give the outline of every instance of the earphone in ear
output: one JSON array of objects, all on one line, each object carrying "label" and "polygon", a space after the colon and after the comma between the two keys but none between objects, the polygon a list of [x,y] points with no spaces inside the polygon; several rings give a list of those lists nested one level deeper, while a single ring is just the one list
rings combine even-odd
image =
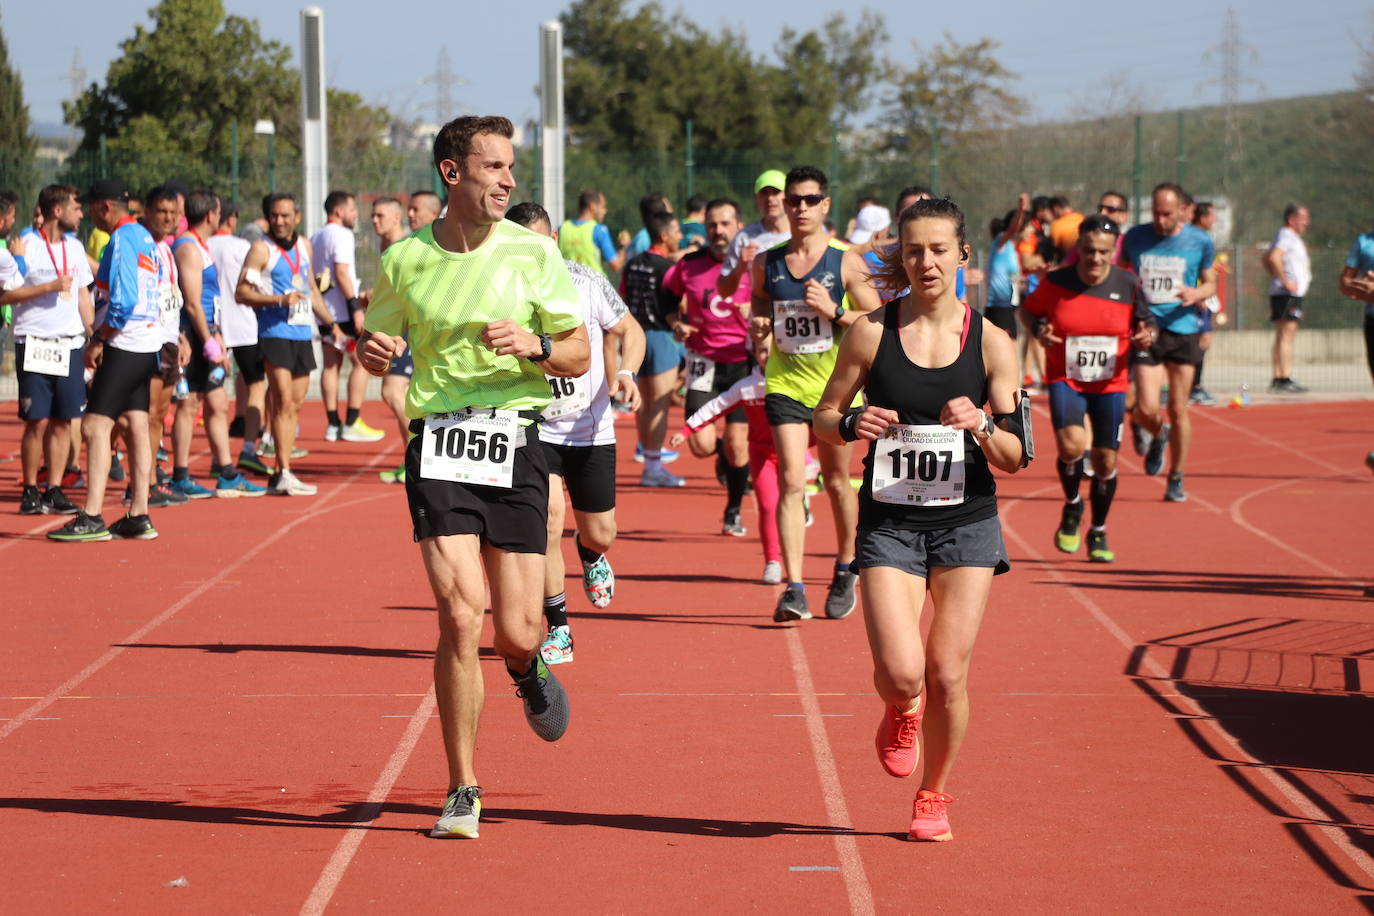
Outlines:
[{"label": "earphone in ear", "polygon": [[458,172],[454,169],[450,169],[447,173],[448,179],[452,181],[458,181]]}]

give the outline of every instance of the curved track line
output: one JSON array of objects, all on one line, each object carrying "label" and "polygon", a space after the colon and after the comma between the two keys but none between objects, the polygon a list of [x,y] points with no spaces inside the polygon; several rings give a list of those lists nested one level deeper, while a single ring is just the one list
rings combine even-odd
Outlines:
[{"label": "curved track line", "polygon": [[[1271,767],[1249,754],[1238,741],[1189,697],[1180,694],[1171,698],[1177,707],[1188,710],[1195,718],[1193,727],[1210,732],[1217,744],[1226,747],[1233,760],[1244,761],[1265,777],[1278,793],[1337,849],[1357,868],[1370,878],[1374,880],[1374,859],[1353,844],[1340,828],[1329,824],[1328,817]],[[1017,541],[1020,548],[1035,560],[1081,605],[1130,653],[1139,645],[1119,624],[1079,587],[1069,584],[1061,569],[1045,561],[1044,556],[1006,520],[1005,512],[1003,518],[1004,531]],[[1174,684],[1168,673],[1154,658],[1146,657],[1144,663],[1159,680]],[[1051,487],[1037,491],[1030,495],[1038,495]],[[1019,499],[1008,501],[1014,505]]]},{"label": "curved track line", "polygon": [[[828,820],[835,827],[851,832],[853,826],[832,752],[825,729],[819,703],[799,633],[794,626],[785,630],[792,671],[805,717],[812,750],[821,784],[822,794]],[[849,832],[834,834],[833,838],[850,903],[850,912],[856,916],[871,916],[875,911],[871,888],[854,836]]]},{"label": "curved track line", "polygon": [[1351,475],[1352,469],[1348,466],[1339,466],[1315,457],[1308,452],[1294,448],[1284,443],[1245,427],[1208,413],[1198,413],[1204,418],[1233,431],[1244,434],[1266,444],[1275,449],[1287,452],[1300,457],[1345,476]]},{"label": "curved track line", "polygon": [[1239,526],[1274,545],[1282,548],[1316,568],[1333,576],[1353,579],[1354,577],[1306,553],[1250,523],[1244,517],[1241,511],[1243,505],[1252,498],[1272,490],[1298,482],[1317,479],[1319,478],[1298,478],[1283,480],[1254,490],[1232,502],[1229,514],[1233,521]]},{"label": "curved track line", "polygon": [[322,507],[338,495],[364,473],[372,468],[393,450],[394,446],[381,451],[356,472],[314,503],[311,509],[296,519],[285,524],[276,532],[258,543],[212,577],[172,604],[72,677],[0,727],[0,740],[4,740],[15,731],[100,670],[158,626],[170,619],[181,610],[251,559],[271,546],[300,524],[326,513],[373,500],[384,498],[382,494],[353,500],[326,508]]},{"label": "curved track line", "polygon": [[382,806],[407,763],[437,704],[432,686],[410,719],[406,729],[374,785],[354,824],[345,831],[300,912],[312,916],[323,913],[368,832],[368,825],[380,814]]}]

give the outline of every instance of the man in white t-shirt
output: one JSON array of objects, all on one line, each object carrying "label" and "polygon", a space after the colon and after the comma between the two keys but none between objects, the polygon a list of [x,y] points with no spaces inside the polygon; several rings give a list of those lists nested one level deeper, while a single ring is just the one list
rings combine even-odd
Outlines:
[{"label": "man in white t-shirt", "polygon": [[[70,457],[72,422],[82,417],[87,404],[81,354],[93,321],[93,305],[88,288],[93,279],[83,247],[72,235],[83,217],[76,188],[51,184],[41,189],[37,203],[43,218],[42,228],[28,239],[25,255],[27,271],[18,286],[13,271],[8,278],[0,277],[4,285],[17,287],[4,300],[14,306],[14,335],[19,386],[19,418],[24,421],[21,450],[22,484],[20,514],[76,514],[78,510],[59,488]],[[38,487],[38,472],[45,456],[50,485],[40,494]]]},{"label": "man in white t-shirt", "polygon": [[1302,238],[1311,220],[1307,207],[1291,202],[1284,210],[1284,225],[1279,229],[1271,246],[1264,256],[1263,265],[1271,277],[1269,290],[1272,322],[1275,328],[1273,351],[1273,377],[1269,389],[1270,393],[1301,393],[1307,390],[1291,378],[1293,344],[1303,315],[1302,304],[1311,282],[1310,262],[1306,246]]},{"label": "man in white t-shirt", "polygon": [[366,393],[368,375],[362,371],[356,351],[356,337],[362,326],[364,308],[358,297],[359,289],[356,271],[356,242],[354,234],[358,213],[355,196],[345,191],[330,191],[324,202],[327,221],[310,240],[315,259],[314,268],[316,280],[323,291],[323,298],[333,320],[345,334],[346,348],[353,366],[347,384],[346,414],[341,423],[338,409],[340,370],[345,352],[332,346],[324,334],[322,346],[323,366],[320,382],[321,396],[328,423],[325,435],[326,441],[375,442],[384,437],[384,432],[368,426],[359,415]]},{"label": "man in white t-shirt", "polygon": [[721,265],[721,272],[716,286],[722,298],[730,298],[736,291],[743,277],[747,275],[755,256],[777,245],[791,240],[789,221],[783,206],[785,174],[773,168],[759,175],[754,186],[755,203],[760,216],[759,220],[746,226],[735,235]]},{"label": "man in white t-shirt", "polygon": [[[565,570],[561,544],[564,528],[566,488],[576,521],[575,547],[582,565],[584,592],[594,607],[608,607],[614,595],[614,574],[606,554],[616,538],[615,503],[616,441],[612,398],[635,411],[642,401],[635,377],[646,350],[643,330],[601,270],[577,262],[565,261],[583,307],[591,357],[588,372],[574,378],[547,378],[555,398],[544,411],[539,434],[550,473],[548,531],[544,580],[544,608],[549,630],[539,652],[547,665],[573,661],[573,642],[568,621],[564,586]],[[557,239],[546,210],[536,203],[523,203],[511,208],[506,218],[537,232]],[[604,340],[614,341],[612,352],[619,355],[619,366],[607,367]]]}]

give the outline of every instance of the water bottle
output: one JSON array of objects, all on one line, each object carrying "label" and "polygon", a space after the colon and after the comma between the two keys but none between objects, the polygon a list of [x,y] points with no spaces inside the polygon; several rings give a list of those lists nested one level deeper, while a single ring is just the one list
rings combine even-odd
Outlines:
[{"label": "water bottle", "polygon": [[1233,398],[1228,406],[1232,408],[1242,408],[1250,405],[1250,397],[1248,391],[1248,384],[1241,383],[1238,395]]},{"label": "water bottle", "polygon": [[184,375],[175,383],[173,394],[173,398],[178,401],[185,400],[189,395],[189,385]]},{"label": "water bottle", "polygon": [[215,386],[221,385],[225,378],[225,369],[221,366],[217,365],[212,368],[209,374],[208,379],[210,385]]}]

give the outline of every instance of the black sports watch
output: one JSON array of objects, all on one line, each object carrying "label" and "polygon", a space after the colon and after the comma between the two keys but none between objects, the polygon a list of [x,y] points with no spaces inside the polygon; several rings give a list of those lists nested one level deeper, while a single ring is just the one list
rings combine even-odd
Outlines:
[{"label": "black sports watch", "polygon": [[536,356],[531,356],[527,358],[532,362],[539,363],[544,361],[551,357],[553,341],[551,335],[542,333],[539,337],[541,348],[541,353]]},{"label": "black sports watch", "polygon": [[847,311],[843,305],[836,305],[832,321],[837,321],[842,318]]}]

